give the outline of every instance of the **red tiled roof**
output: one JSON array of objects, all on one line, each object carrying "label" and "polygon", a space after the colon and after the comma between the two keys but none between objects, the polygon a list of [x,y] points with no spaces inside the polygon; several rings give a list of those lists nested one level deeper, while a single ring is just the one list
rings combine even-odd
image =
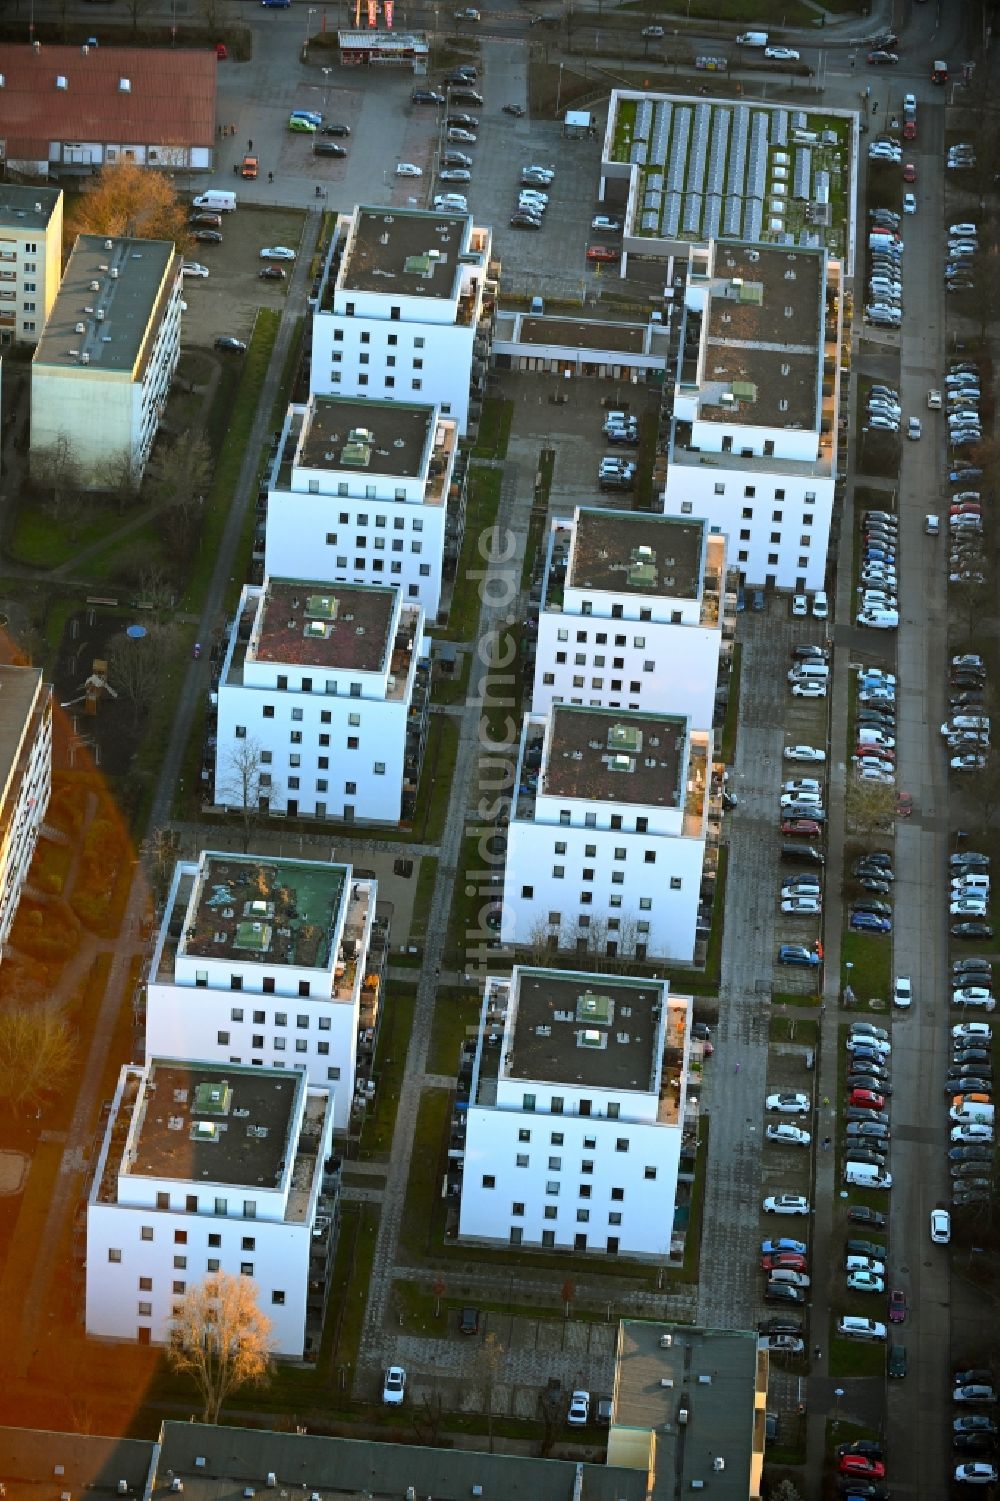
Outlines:
[{"label": "red tiled roof", "polygon": [[[217,61],[212,49],[91,48],[86,54],[80,47],[43,46],[36,52],[29,46],[0,44],[0,73],[5,81],[0,91],[0,138],[5,139],[7,159],[47,159],[49,142],[109,142],[127,145],[213,145],[215,137],[215,101]],[[58,76],[68,80],[65,89],[56,86]],[[129,79],[130,91],[120,89],[121,79]]]}]

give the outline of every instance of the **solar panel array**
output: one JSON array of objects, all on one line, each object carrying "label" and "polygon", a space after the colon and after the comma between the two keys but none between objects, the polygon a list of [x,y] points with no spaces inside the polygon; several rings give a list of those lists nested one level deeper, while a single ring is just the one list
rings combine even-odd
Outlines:
[{"label": "solar panel array", "polygon": [[[752,108],[742,103],[727,108],[707,102],[690,105],[646,98],[636,101],[634,136],[628,151],[629,161],[642,167],[638,220],[640,232],[667,238],[760,238],[765,231],[781,243],[794,242],[794,236],[784,233],[785,188],[773,186],[771,202],[766,196],[774,148],[781,163],[793,158],[791,194],[798,201],[829,201],[830,171],[818,170],[813,181],[813,142],[820,138],[808,130],[808,115],[802,110]],[[786,182],[784,170],[775,176],[775,183]]]}]

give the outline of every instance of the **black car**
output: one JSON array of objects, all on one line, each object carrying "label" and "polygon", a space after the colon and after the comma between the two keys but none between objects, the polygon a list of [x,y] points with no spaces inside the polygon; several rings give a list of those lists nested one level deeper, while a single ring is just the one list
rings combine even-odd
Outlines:
[{"label": "black car", "polygon": [[420,89],[413,91],[411,97],[411,101],[416,104],[443,104],[445,101],[445,95],[432,90]]},{"label": "black car", "polygon": [[232,336],[218,336],[214,342],[214,346],[217,350],[230,352],[245,353],[247,349],[247,343]]},{"label": "black car", "polygon": [[983,1433],[952,1434],[952,1447],[957,1451],[972,1455],[988,1455],[994,1453],[996,1448],[996,1437]]},{"label": "black car", "polygon": [[479,126],[479,119],[466,113],[453,113],[446,116],[446,124],[450,127],[459,127],[471,130],[478,130]]},{"label": "black car", "polygon": [[987,1162],[992,1160],[994,1152],[993,1144],[983,1143],[972,1143],[970,1144],[961,1144],[951,1147],[948,1152],[948,1158],[953,1162],[969,1162],[974,1161]]},{"label": "black car", "polygon": [[878,867],[887,870],[891,870],[893,866],[893,860],[891,855],[883,851],[868,851],[858,858],[866,864]]},{"label": "black car", "polygon": [[540,219],[532,215],[520,211],[512,215],[509,222],[511,227],[522,229],[528,229],[539,230],[543,227]]},{"label": "black car", "polygon": [[947,1080],[944,1089],[944,1094],[953,1096],[968,1093],[980,1093],[990,1095],[992,1088],[992,1082],[977,1076],[963,1076],[952,1077]]},{"label": "black car", "polygon": [[890,1133],[890,1127],[883,1122],[872,1119],[857,1121],[849,1121],[845,1127],[845,1136],[852,1141],[868,1141],[879,1150],[883,1150],[880,1143],[889,1141]]},{"label": "black car", "polygon": [[823,646],[808,644],[800,644],[793,648],[791,654],[793,658],[804,661],[824,661],[829,659],[829,650]]},{"label": "black car", "polygon": [[976,1072],[980,1067],[990,1068],[991,1062],[991,1054],[986,1050],[974,1048],[957,1050],[953,1053],[951,1064],[953,1070],[960,1072],[964,1069],[969,1068]]},{"label": "black car", "polygon": [[847,1084],[850,1089],[866,1089],[884,1096],[890,1096],[892,1092],[889,1082],[889,1076],[876,1067],[864,1067],[856,1063],[847,1077]]},{"label": "black car", "polygon": [[268,266],[261,269],[259,273],[259,279],[265,279],[284,280],[287,274],[283,268],[276,266]]},{"label": "black car", "polygon": [[878,1243],[865,1239],[850,1239],[846,1240],[845,1255],[859,1255],[884,1261],[887,1254],[886,1247]]},{"label": "black car", "polygon": [[951,936],[971,941],[984,941],[993,938],[993,928],[991,924],[983,921],[974,920],[959,922],[952,925],[950,929]]},{"label": "black car", "polygon": [[954,1433],[971,1432],[981,1432],[996,1435],[997,1431],[996,1421],[984,1414],[966,1413],[952,1419],[952,1429]]},{"label": "black car", "polygon": [[843,1144],[844,1154],[850,1161],[874,1166],[880,1168],[885,1168],[888,1163],[888,1157],[886,1152],[876,1150],[873,1144],[869,1143],[863,1145],[853,1139],[847,1139]]},{"label": "black car", "polygon": [[876,1229],[885,1229],[887,1221],[884,1213],[865,1206],[854,1206],[848,1209],[848,1220],[853,1223],[863,1224]]},{"label": "black car", "polygon": [[805,1289],[784,1283],[776,1283],[768,1280],[764,1293],[764,1301],[770,1303],[783,1303],[799,1305],[804,1305],[807,1301]]},{"label": "black car", "polygon": [[991,1171],[991,1164],[981,1161],[968,1161],[970,1162],[952,1163],[949,1168],[950,1177],[955,1181],[955,1186],[965,1185],[967,1180],[979,1177]]},{"label": "black car", "polygon": [[194,232],[192,236],[193,240],[200,243],[211,244],[221,244],[223,241],[223,235],[219,231],[212,229],[199,229]]},{"label": "black car", "polygon": [[868,1122],[872,1122],[883,1125],[888,1126],[889,1118],[886,1112],[875,1109],[870,1109],[860,1106],[850,1106],[843,1111],[843,1117],[846,1122],[861,1124]]},{"label": "black car", "polygon": [[882,1444],[876,1440],[870,1439],[861,1439],[837,1445],[836,1454],[838,1458],[848,1455],[859,1455],[876,1460],[882,1460],[884,1451]]},{"label": "black car", "polygon": [[351,129],[348,125],[340,123],[330,123],[322,126],[320,134],[328,136],[347,137],[351,135]]},{"label": "black car", "polygon": [[952,974],[959,974],[969,971],[974,971],[992,972],[992,961],[978,956],[972,956],[956,960],[952,962]]},{"label": "black car", "polygon": [[459,1319],[459,1332],[465,1335],[476,1335],[479,1330],[479,1310],[474,1307],[463,1307],[460,1312]]},{"label": "black car", "polygon": [[889,1501],[890,1493],[887,1487],[880,1483],[863,1479],[861,1477],[845,1475],[838,1477],[838,1490],[841,1495],[852,1498],[865,1498],[865,1501]]},{"label": "black car", "polygon": [[212,213],[199,213],[192,214],[189,220],[190,224],[197,227],[221,229],[222,220],[220,215]]},{"label": "black car", "polygon": [[347,157],[347,152],[345,148],[331,141],[315,141],[313,147],[314,154],[324,156],[343,158]]}]

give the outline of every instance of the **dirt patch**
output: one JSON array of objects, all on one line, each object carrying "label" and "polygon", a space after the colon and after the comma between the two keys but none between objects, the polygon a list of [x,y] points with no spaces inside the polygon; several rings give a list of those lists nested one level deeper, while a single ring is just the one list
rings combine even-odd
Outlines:
[{"label": "dirt patch", "polygon": [[7,1197],[20,1193],[23,1186],[29,1160],[23,1153],[4,1150],[0,1152],[0,1196]]}]

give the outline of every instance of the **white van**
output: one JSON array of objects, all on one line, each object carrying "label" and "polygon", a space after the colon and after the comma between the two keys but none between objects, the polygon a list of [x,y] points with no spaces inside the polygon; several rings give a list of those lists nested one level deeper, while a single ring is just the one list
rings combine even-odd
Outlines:
[{"label": "white van", "polygon": [[940,534],[940,519],[937,515],[931,514],[926,514],[925,519],[924,530],[927,535],[935,537]]},{"label": "white van", "polygon": [[209,190],[193,198],[193,204],[195,208],[216,212],[234,212],[236,207],[236,194],[230,191],[214,190]]},{"label": "white van", "polygon": [[844,1165],[843,1173],[844,1183],[867,1188],[889,1190],[892,1186],[892,1175],[873,1164],[848,1161]]},{"label": "white van", "polygon": [[787,674],[787,680],[791,683],[806,681],[828,681],[830,669],[828,663],[816,662],[804,662],[789,670]]},{"label": "white van", "polygon": [[826,619],[828,615],[828,603],[826,591],[817,590],[813,596],[812,605],[812,614],[814,618],[821,619]]},{"label": "white van", "polygon": [[967,873],[952,879],[952,891],[961,890],[962,894],[973,892],[980,892],[986,894],[990,893],[990,877],[984,874],[974,873]]},{"label": "white van", "polygon": [[837,1327],[838,1333],[845,1337],[878,1341],[884,1341],[887,1336],[886,1325],[880,1321],[858,1316],[842,1316],[838,1321]]},{"label": "white van", "polygon": [[995,1108],[992,1103],[971,1101],[963,1096],[959,1096],[949,1111],[949,1115],[952,1122],[959,1125],[974,1124],[993,1125]]},{"label": "white van", "polygon": [[749,31],[737,36],[736,40],[738,45],[756,48],[765,48],[768,44],[768,33],[760,31]]}]

